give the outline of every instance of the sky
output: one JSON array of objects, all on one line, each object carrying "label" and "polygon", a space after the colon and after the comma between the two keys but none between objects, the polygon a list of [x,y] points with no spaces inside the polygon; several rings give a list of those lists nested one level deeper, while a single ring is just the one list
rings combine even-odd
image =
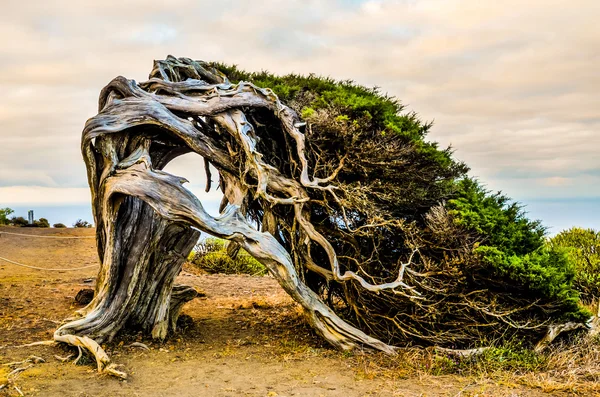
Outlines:
[{"label": "sky", "polygon": [[[471,174],[483,181],[490,190],[500,190],[524,204],[531,218],[541,219],[552,234],[572,226],[600,228],[600,26],[600,2],[596,0],[508,0],[497,2],[476,0],[304,1],[181,0],[167,1],[23,1],[3,0],[0,18],[0,208],[8,206],[24,217],[29,208],[52,222],[71,224],[78,218],[92,221],[85,169],[79,148],[80,134],[86,120],[97,113],[97,98],[102,87],[119,74],[143,82],[152,68],[152,61],[170,55],[235,64],[246,70],[268,70],[275,73],[311,73],[341,79],[350,79],[367,86],[376,86],[399,99],[422,118],[436,122],[428,138],[453,147],[457,158],[471,166]],[[167,170],[190,180],[189,187],[214,214],[219,198],[218,192],[202,195],[202,162],[190,154],[170,165]]]}]

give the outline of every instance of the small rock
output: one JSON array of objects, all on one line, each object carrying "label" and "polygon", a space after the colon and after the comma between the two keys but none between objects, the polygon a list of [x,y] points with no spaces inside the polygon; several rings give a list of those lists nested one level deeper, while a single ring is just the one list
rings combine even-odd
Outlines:
[{"label": "small rock", "polygon": [[82,305],[86,305],[90,303],[92,300],[94,296],[94,291],[93,289],[85,288],[86,289],[81,289],[77,294],[75,298],[76,302]]}]

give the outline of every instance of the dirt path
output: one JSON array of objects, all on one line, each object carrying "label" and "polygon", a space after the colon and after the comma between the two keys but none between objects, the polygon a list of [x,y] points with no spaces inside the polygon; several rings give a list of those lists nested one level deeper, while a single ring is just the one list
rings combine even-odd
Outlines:
[{"label": "dirt path", "polygon": [[[140,335],[121,335],[105,347],[114,362],[121,364],[131,376],[126,382],[96,374],[93,364],[79,365],[60,362],[54,355],[65,356],[74,352],[62,347],[42,346],[16,349],[10,346],[50,339],[58,323],[80,307],[73,300],[79,289],[92,287],[97,268],[67,272],[45,272],[22,268],[0,261],[0,364],[22,360],[32,354],[44,358],[46,362],[25,370],[16,380],[17,387],[27,396],[341,396],[548,396],[540,391],[511,384],[499,385],[489,380],[452,376],[413,375],[409,379],[401,373],[377,368],[378,355],[343,354],[330,349],[304,325],[297,307],[272,278],[196,274],[193,268],[186,268],[179,280],[204,291],[206,295],[187,304],[180,322],[181,330],[161,344],[145,339]],[[41,267],[79,267],[96,263],[95,241],[91,239],[60,240],[1,235],[0,240],[0,256],[26,264]],[[92,236],[92,229],[28,229],[0,228],[4,231],[43,235]],[[135,341],[146,343],[150,351],[128,346]],[[16,389],[0,390],[0,396],[18,396]],[[8,367],[0,367],[0,385],[6,376]]]}]

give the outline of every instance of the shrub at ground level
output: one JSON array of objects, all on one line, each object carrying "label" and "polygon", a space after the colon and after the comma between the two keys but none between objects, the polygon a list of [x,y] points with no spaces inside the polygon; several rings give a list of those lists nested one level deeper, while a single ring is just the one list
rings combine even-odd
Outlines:
[{"label": "shrub at ground level", "polygon": [[34,222],[34,226],[42,228],[49,228],[50,226],[49,221],[45,218],[40,218],[39,220],[35,220]]},{"label": "shrub at ground level", "polygon": [[28,220],[23,217],[15,217],[13,216],[10,220],[10,224],[14,226],[27,226],[28,224]]},{"label": "shrub at ground level", "polygon": [[223,240],[215,238],[208,238],[200,241],[190,255],[190,262],[199,268],[209,273],[263,275],[267,272],[266,268],[259,262],[247,253],[245,250],[241,249],[236,253],[228,253],[226,242]]},{"label": "shrub at ground level", "polygon": [[49,221],[45,218],[41,218],[37,220],[34,220],[32,224],[29,224],[29,221],[23,217],[14,217],[14,216],[8,220],[6,224],[9,224],[14,226],[25,227],[35,227],[46,228],[50,227]]}]

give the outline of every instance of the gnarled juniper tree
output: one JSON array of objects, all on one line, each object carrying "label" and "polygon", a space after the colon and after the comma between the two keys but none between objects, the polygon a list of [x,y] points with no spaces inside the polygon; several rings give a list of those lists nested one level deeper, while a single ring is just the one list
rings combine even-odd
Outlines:
[{"label": "gnarled juniper tree", "polygon": [[[397,345],[439,345],[453,348],[472,347],[482,340],[514,336],[538,338],[550,322],[587,319],[572,288],[572,268],[563,254],[544,247],[544,230],[538,223],[527,220],[519,207],[501,195],[491,195],[466,176],[467,166],[453,159],[450,149],[442,150],[424,139],[432,124],[420,122],[415,113],[406,113],[398,101],[350,82],[338,82],[313,76],[274,76],[267,73],[247,74],[234,67],[171,57],[155,63],[148,81],[140,83],[118,76],[101,91],[98,114],[86,123],[81,142],[91,190],[101,266],[94,300],[75,319],[56,330],[55,340],[89,348],[98,360],[99,368],[116,372],[97,343],[109,340],[124,328],[139,328],[161,339],[174,327],[181,305],[195,296],[195,290],[173,283],[201,231],[229,240],[262,262],[283,287],[303,308],[308,321],[325,340],[340,348],[368,347],[392,353]],[[218,186],[224,194],[219,217],[209,216],[198,199],[182,186],[185,179],[161,171],[169,161],[191,151],[203,157],[207,173],[210,165],[218,170]]]}]

